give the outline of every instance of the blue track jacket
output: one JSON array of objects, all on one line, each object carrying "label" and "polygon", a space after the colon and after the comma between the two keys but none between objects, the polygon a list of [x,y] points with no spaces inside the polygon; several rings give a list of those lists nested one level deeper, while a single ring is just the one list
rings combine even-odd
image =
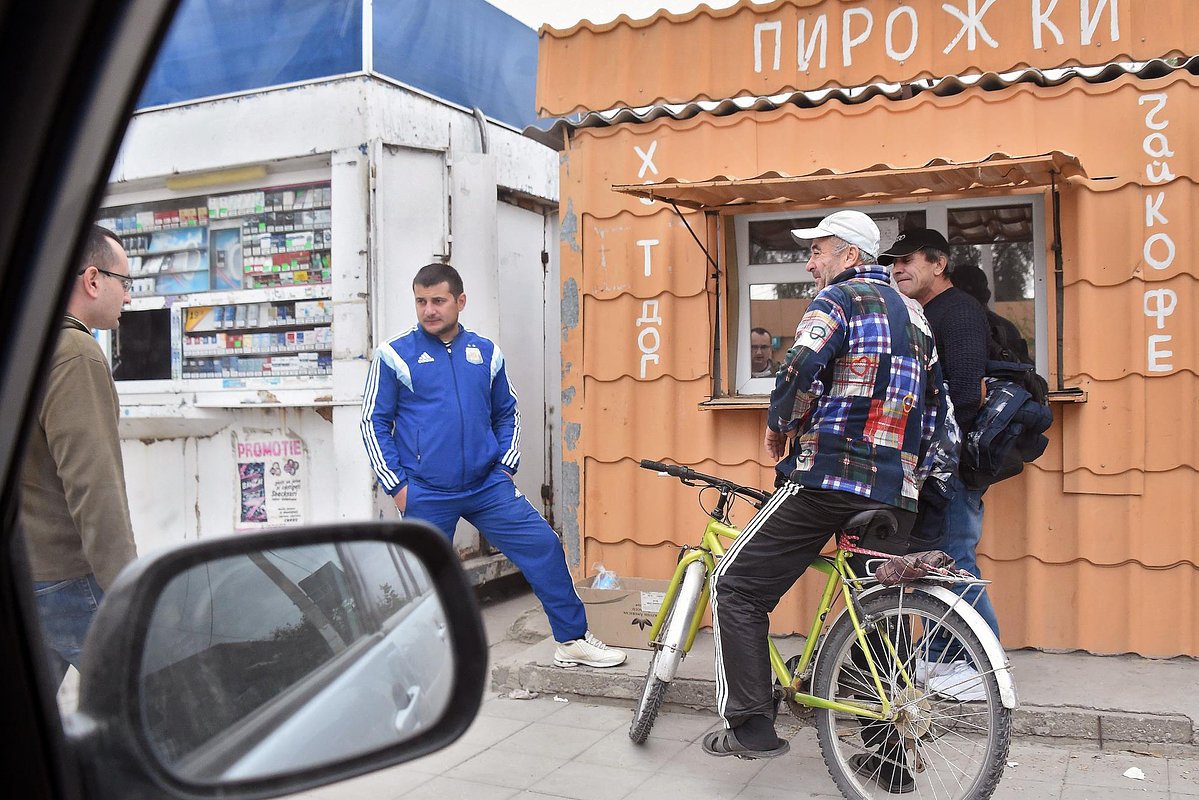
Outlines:
[{"label": "blue track jacket", "polygon": [[372,467],[384,490],[393,497],[410,482],[447,492],[469,491],[481,484],[497,464],[511,475],[519,466],[520,419],[516,394],[508,380],[501,350],[491,341],[460,326],[459,333],[448,345],[417,326],[379,346],[372,362],[364,391],[361,432]]}]

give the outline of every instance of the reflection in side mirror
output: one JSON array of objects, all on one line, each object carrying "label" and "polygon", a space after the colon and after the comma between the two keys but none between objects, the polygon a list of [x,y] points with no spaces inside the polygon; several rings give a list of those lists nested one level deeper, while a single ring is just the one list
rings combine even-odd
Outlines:
[{"label": "reflection in side mirror", "polygon": [[349,541],[258,550],[197,564],[172,577],[159,595],[151,613],[138,673],[136,695],[145,738],[153,754],[174,777],[191,784],[216,784],[263,778],[346,760],[411,739],[438,723],[448,706],[455,676],[453,646],[442,604],[421,561],[400,546],[377,541]]}]

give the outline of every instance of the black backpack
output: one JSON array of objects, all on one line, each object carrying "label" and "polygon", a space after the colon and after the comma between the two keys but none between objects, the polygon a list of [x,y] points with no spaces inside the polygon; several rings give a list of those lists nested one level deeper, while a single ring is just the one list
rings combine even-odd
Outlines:
[{"label": "black backpack", "polygon": [[1053,422],[1052,411],[1047,402],[1048,386],[1044,378],[1037,374],[1028,355],[1027,345],[1012,323],[988,310],[990,333],[987,364],[984,377],[985,395],[972,430],[963,438],[959,474],[964,484],[973,489],[982,489],[1020,473],[1025,464],[1039,458],[1049,443],[1044,433]]},{"label": "black backpack", "polygon": [[[1029,353],[1027,344],[1013,323],[988,308],[986,312],[989,326],[988,362],[999,362],[994,368],[996,375],[1016,380],[1032,395],[1036,402],[1043,404],[1047,403],[1048,387],[1047,381],[1035,371],[1033,360]],[[991,375],[991,368],[989,364],[986,374]]]}]

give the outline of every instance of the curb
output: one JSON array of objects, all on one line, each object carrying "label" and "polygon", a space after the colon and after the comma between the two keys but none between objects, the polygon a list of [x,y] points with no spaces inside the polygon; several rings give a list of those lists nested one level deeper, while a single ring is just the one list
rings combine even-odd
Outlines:
[{"label": "curb", "polygon": [[519,573],[519,569],[501,553],[495,553],[488,555],[480,555],[463,561],[463,567],[472,586],[478,587],[500,578]]},{"label": "curb", "polygon": [[[1194,757],[1199,753],[1194,722],[1185,715],[1134,712],[1066,706],[1021,705],[1013,712],[1013,736],[1048,740],[1052,744],[1090,743],[1102,750],[1131,750],[1153,755]],[[509,662],[496,665],[492,671],[493,688],[500,691],[520,690],[545,694],[571,695],[584,699],[626,701],[630,709],[642,692],[644,677],[624,672],[577,667],[564,669],[538,663]],[[666,706],[715,713],[715,681],[681,677],[669,686],[665,696]],[[798,724],[811,725],[810,720],[799,719]]]}]

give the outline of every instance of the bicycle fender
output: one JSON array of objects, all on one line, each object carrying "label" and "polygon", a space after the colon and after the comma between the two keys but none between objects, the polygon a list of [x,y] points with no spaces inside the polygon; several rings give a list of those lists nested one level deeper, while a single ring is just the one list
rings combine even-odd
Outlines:
[{"label": "bicycle fender", "polygon": [[[920,584],[908,586],[913,592],[920,592],[932,596],[954,609],[981,642],[997,681],[1001,702],[1005,708],[1014,709],[1018,707],[1018,698],[1011,672],[1010,663],[1005,652],[989,626],[977,611],[957,594],[942,586]],[[866,590],[859,596],[860,600],[864,600],[875,594],[887,591],[892,591],[896,588],[880,585]],[[844,608],[837,618],[846,613]]]},{"label": "bicycle fender", "polygon": [[675,609],[694,608],[690,616],[680,614],[672,619],[661,637],[663,652],[680,655],[680,658],[667,658],[659,659],[655,666],[655,677],[668,684],[673,681],[682,658],[686,655],[685,647],[693,622],[692,617],[703,613],[698,607],[698,601],[705,587],[706,575],[706,567],[703,561],[697,560],[687,566],[681,586],[675,599]]},{"label": "bicycle fender", "polygon": [[1005,652],[990,627],[973,606],[963,600],[961,596],[942,586],[928,585],[913,586],[914,591],[920,591],[935,597],[953,608],[970,627],[983,646],[997,680],[1001,701],[1006,708],[1015,709],[1018,705],[1018,698],[1011,672],[1010,663]]}]

